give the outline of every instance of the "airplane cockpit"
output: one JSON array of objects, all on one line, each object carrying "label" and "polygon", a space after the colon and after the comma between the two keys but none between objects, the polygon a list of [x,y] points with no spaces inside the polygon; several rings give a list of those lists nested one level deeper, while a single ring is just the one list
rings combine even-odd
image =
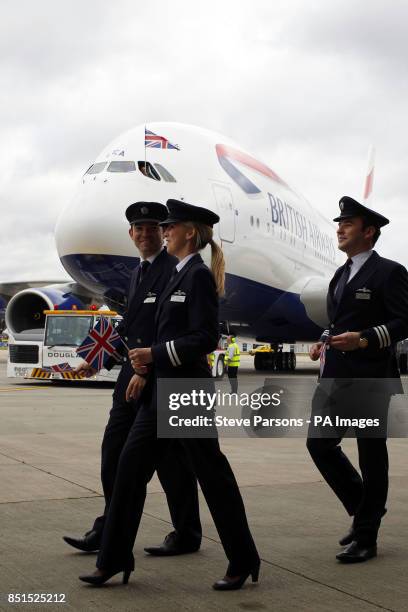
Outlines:
[{"label": "airplane cockpit", "polygon": [[146,177],[156,181],[177,182],[174,176],[161,164],[148,162],[143,160],[137,162],[137,167],[135,161],[125,160],[115,160],[108,162],[97,162],[90,166],[84,175],[96,175],[105,171],[111,173],[125,173],[138,171]]}]

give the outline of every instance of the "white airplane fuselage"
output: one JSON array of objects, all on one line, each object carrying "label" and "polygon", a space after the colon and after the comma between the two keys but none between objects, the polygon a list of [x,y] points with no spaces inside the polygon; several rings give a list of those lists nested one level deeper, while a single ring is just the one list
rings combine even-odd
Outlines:
[{"label": "white airplane fuselage", "polygon": [[[324,302],[328,281],[341,262],[336,245],[335,227],[264,164],[224,136],[193,126],[174,123],[149,123],[147,129],[178,145],[179,149],[145,148],[145,126],[141,125],[120,136],[106,147],[83,177],[73,200],[60,216],[56,229],[56,244],[61,261],[67,271],[78,283],[101,295],[107,291],[126,293],[130,275],[138,261],[138,254],[128,236],[125,212],[128,205],[136,201],[156,201],[165,203],[168,198],[182,199],[189,203],[207,207],[220,215],[220,223],[214,227],[215,238],[222,246],[226,262],[226,296],[220,300],[220,320],[229,322],[249,335],[265,341],[314,340],[324,322]],[[143,175],[145,155],[151,177]],[[209,262],[209,253],[207,248],[202,255]]]}]

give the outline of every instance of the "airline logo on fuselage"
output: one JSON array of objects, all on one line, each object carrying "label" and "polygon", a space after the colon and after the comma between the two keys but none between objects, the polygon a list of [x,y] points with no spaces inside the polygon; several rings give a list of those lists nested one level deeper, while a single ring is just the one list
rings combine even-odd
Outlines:
[{"label": "airline logo on fuselage", "polygon": [[249,168],[258,172],[264,176],[280,184],[290,190],[290,188],[273,170],[258,160],[247,154],[232,147],[218,143],[215,147],[219,162],[223,169],[238,186],[248,195],[260,194],[261,190],[246,176],[234,165],[233,161],[237,162]]},{"label": "airline logo on fuselage", "polygon": [[[270,205],[272,223],[286,230],[298,239],[303,241],[335,263],[336,249],[332,237],[321,231],[317,225],[287,202],[267,191]],[[292,191],[288,185],[270,168],[249,155],[227,145],[217,144],[216,151],[220,165],[235,183],[248,195],[261,195],[262,191],[232,163],[234,161],[260,173],[265,177]]]},{"label": "airline logo on fuselage", "polygon": [[267,193],[271,210],[271,222],[288,231],[301,240],[308,244],[334,262],[336,255],[336,250],[333,239],[327,234],[321,231],[317,225],[285,201],[269,192]]}]

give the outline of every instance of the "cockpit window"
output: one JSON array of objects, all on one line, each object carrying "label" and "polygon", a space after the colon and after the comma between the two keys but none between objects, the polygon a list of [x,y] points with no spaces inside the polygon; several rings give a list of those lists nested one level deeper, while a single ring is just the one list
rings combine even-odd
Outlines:
[{"label": "cockpit window", "polygon": [[160,164],[156,163],[154,165],[162,177],[166,182],[176,182],[176,179],[171,175],[169,171]]},{"label": "cockpit window", "polygon": [[138,161],[138,167],[140,172],[145,176],[154,180],[160,181],[161,179],[159,175],[153,166],[150,162],[140,161]]},{"label": "cockpit window", "polygon": [[136,170],[136,166],[134,161],[111,161],[107,169],[107,172],[131,172]]},{"label": "cockpit window", "polygon": [[102,172],[106,165],[106,162],[99,162],[90,166],[90,167],[86,172],[85,174],[97,174],[101,172]]}]

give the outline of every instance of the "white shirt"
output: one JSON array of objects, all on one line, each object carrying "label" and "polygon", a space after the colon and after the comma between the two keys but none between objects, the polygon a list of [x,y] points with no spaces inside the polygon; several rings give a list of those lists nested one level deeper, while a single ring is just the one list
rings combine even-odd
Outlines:
[{"label": "white shirt", "polygon": [[148,261],[151,265],[157,257],[162,251],[164,247],[162,247],[157,253],[153,255],[148,257],[149,258],[143,259],[144,258],[140,257],[140,263],[144,262],[142,261]]},{"label": "white shirt", "polygon": [[356,254],[355,256],[351,257],[352,263],[350,269],[350,274],[347,282],[349,282],[358,272],[370,257],[373,253],[373,249]]},{"label": "white shirt", "polygon": [[187,264],[189,260],[193,258],[196,254],[197,253],[191,253],[188,255],[180,261],[179,262],[176,266],[177,272],[179,273],[183,267]]},{"label": "white shirt", "polygon": [[[373,251],[371,248],[370,250],[356,254],[355,256],[351,257],[350,273],[347,283],[347,285],[350,281],[358,272],[364,264],[369,258],[372,255]],[[336,294],[340,280],[339,279],[334,292]]]}]

